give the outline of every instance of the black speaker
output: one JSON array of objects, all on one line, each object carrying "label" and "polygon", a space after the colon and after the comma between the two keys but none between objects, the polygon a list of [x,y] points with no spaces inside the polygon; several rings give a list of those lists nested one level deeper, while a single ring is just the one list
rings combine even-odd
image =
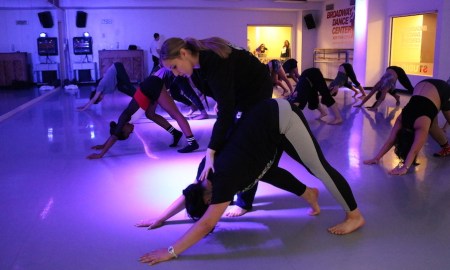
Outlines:
[{"label": "black speaker", "polygon": [[80,28],[84,28],[86,27],[87,19],[87,13],[82,11],[77,11],[76,18],[76,27]]},{"label": "black speaker", "polygon": [[312,14],[308,14],[304,16],[304,18],[306,25],[307,29],[314,29],[316,26],[313,15]]},{"label": "black speaker", "polygon": [[54,24],[53,25],[53,20],[52,15],[50,11],[47,11],[43,12],[39,12],[38,14],[39,20],[41,24],[44,28],[52,28]]}]

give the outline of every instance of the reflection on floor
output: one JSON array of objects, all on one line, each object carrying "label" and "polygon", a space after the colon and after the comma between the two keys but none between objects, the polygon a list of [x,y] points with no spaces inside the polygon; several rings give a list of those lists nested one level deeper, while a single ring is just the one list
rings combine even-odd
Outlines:
[{"label": "reflection on floor", "polygon": [[[183,212],[159,229],[150,231],[132,226],[140,219],[156,217],[192,181],[207,145],[214,119],[189,121],[202,148],[194,153],[180,154],[168,146],[171,138],[166,131],[142,117],[137,118],[135,132],[129,140],[117,143],[102,160],[86,160],[86,156],[94,151],[90,147],[104,142],[109,135],[108,122],[116,119],[129,100],[120,93],[109,96],[101,103],[84,112],[77,112],[75,108],[86,103],[90,91],[88,86],[79,92],[67,92],[62,89],[21,110],[0,122],[0,240],[0,269],[54,270],[145,269],[150,267],[137,262],[140,255],[157,248],[167,248],[192,225]],[[398,163],[391,151],[378,166],[363,165],[361,161],[374,155],[388,135],[395,118],[400,112],[390,96],[377,113],[352,107],[355,102],[349,91],[343,91],[336,97],[345,118],[343,125],[331,126],[316,120],[317,114],[306,109],[305,114],[327,158],[348,180],[367,222],[365,228],[346,236],[334,236],[326,232],[327,228],[343,219],[343,212],[321,183],[285,156],[280,165],[287,168],[308,185],[319,188],[322,213],[316,217],[307,216],[307,204],[294,196],[263,183],[259,187],[254,210],[240,218],[223,218],[213,233],[181,255],[179,259],[158,265],[157,269],[300,269],[447,269],[450,264],[450,217],[448,207],[450,203],[449,159],[439,159],[431,156],[439,147],[430,139],[419,156],[420,165],[407,175],[398,177],[389,176],[386,172]],[[1,96],[1,108],[18,98],[13,94]],[[409,96],[402,96],[402,107],[407,101]],[[188,108],[181,106],[182,113],[186,113]]]}]

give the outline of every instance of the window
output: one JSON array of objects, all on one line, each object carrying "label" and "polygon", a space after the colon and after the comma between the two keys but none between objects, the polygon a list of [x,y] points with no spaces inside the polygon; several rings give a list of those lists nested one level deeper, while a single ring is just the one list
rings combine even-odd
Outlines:
[{"label": "window", "polygon": [[394,17],[393,16],[392,21],[390,52],[390,65],[399,66],[403,68],[407,74],[414,75],[429,76],[433,76],[436,32],[437,17],[437,13],[427,13],[423,14]]}]

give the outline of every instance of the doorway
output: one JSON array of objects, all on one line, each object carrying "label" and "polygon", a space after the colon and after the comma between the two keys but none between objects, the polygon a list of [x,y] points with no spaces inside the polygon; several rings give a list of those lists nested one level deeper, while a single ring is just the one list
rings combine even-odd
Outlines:
[{"label": "doorway", "polygon": [[[247,25],[247,48],[250,52],[254,53],[262,62],[266,63],[273,59],[283,60],[281,56],[282,49],[284,45],[286,39],[290,44],[291,57],[293,57],[292,52],[293,52],[292,35],[292,25]],[[267,49],[266,53],[257,55],[255,52],[256,48],[262,44],[264,44]]]}]

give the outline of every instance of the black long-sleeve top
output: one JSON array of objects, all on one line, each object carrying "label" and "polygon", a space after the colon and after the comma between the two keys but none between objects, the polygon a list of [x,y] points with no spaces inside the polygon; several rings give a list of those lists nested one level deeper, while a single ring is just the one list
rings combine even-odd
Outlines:
[{"label": "black long-sleeve top", "polygon": [[[245,112],[262,100],[271,98],[273,90],[269,73],[265,65],[249,52],[239,48],[231,47],[232,51],[228,58],[224,59],[212,51],[208,50],[200,51],[199,56],[200,69],[195,72],[194,77],[198,75],[197,82],[201,84],[199,88],[205,94],[211,97],[217,102],[218,108],[217,120],[214,125],[210,141],[208,147],[216,151],[221,149],[225,142],[229,133],[234,125],[236,112]],[[193,78],[194,83],[197,80]]]}]

